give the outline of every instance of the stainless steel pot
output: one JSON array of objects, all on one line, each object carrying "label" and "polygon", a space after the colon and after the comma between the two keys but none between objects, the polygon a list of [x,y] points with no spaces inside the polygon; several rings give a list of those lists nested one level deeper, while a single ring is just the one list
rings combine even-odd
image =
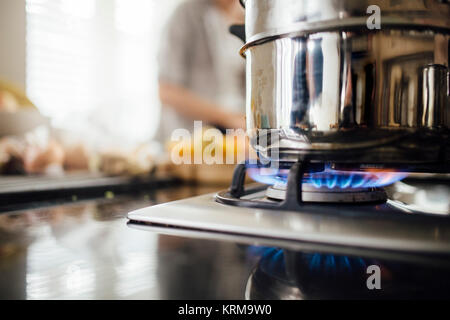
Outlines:
[{"label": "stainless steel pot", "polygon": [[[247,127],[251,142],[262,158],[272,160],[295,161],[304,154],[319,161],[397,164],[426,163],[448,164],[450,159],[450,123],[449,80],[450,6],[446,1],[430,0],[320,0],[242,0],[246,8],[246,42],[241,52],[247,62]],[[379,7],[381,15],[381,29],[369,29],[367,9],[371,4]]]}]

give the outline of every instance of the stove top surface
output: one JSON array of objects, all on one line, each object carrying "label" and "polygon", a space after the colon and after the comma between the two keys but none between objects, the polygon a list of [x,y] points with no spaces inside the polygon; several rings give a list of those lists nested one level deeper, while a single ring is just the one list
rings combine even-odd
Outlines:
[{"label": "stove top surface", "polygon": [[[399,253],[409,255],[448,255],[450,251],[450,219],[447,206],[441,205],[420,207],[414,203],[405,204],[391,198],[403,198],[401,190],[413,191],[413,186],[400,182],[389,190],[391,199],[384,203],[331,204],[304,203],[299,211],[279,210],[278,203],[265,197],[266,187],[259,185],[248,187],[245,195],[236,201],[243,201],[244,206],[234,206],[218,202],[230,195],[228,191],[220,192],[137,210],[127,214],[131,225],[163,229],[171,233],[187,232],[195,236],[206,236],[210,238],[226,237],[234,240],[245,238],[250,241],[263,242],[267,245],[277,246],[282,242],[298,248],[308,246],[326,247],[329,252],[354,252],[371,250],[386,254]],[[246,207],[246,203],[253,203],[260,201],[263,206],[254,208]]]}]

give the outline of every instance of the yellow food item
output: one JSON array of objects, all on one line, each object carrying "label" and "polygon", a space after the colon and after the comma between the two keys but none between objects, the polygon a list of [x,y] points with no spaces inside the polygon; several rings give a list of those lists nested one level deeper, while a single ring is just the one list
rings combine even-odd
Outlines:
[{"label": "yellow food item", "polygon": [[202,155],[204,154],[205,150],[210,151],[211,149],[211,156],[216,156],[215,153],[218,149],[222,149],[223,163],[225,163],[227,158],[231,156],[235,159],[235,161],[253,158],[256,159],[256,155],[254,151],[250,146],[248,137],[244,135],[221,135],[222,139],[219,143],[216,139],[206,139],[205,134],[210,128],[204,128],[203,130],[201,139],[194,139],[194,135],[192,135],[190,140],[181,142],[179,141],[170,141],[167,145],[167,149],[171,155],[173,150],[179,150],[179,157],[183,158],[185,149],[190,152],[191,162],[193,164],[195,151],[201,151]]},{"label": "yellow food item", "polygon": [[36,108],[32,102],[28,99],[24,91],[17,86],[11,83],[4,80],[0,79],[0,109],[2,109],[2,100],[1,96],[3,92],[4,96],[6,93],[6,98],[4,97],[3,99],[7,99],[6,104],[7,102],[10,106],[13,104],[18,108]]}]

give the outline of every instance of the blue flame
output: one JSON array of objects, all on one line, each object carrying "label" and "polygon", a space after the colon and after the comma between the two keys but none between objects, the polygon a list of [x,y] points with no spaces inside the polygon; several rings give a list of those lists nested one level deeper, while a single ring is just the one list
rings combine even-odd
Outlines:
[{"label": "blue flame", "polygon": [[261,267],[267,272],[268,272],[274,276],[281,277],[285,277],[285,270],[284,251],[278,248],[257,246],[248,246],[247,253],[252,257],[260,259]]},{"label": "blue flame", "polygon": [[[380,171],[337,171],[327,167],[324,171],[306,174],[302,182],[310,184],[317,188],[340,189],[348,189],[384,187],[390,185],[407,177],[408,174],[404,172]],[[280,170],[263,168],[248,168],[247,171],[251,179],[257,182],[268,185],[285,185],[287,182],[288,170],[284,169]]]},{"label": "blue flame", "polygon": [[315,254],[304,254],[303,257],[305,262],[308,266],[309,271],[312,273],[333,274],[342,273],[346,273],[348,274],[356,271],[365,269],[367,264],[362,258],[350,258],[347,256],[340,256],[328,254],[313,253]]},{"label": "blue flame", "polygon": [[[301,265],[305,266],[311,275],[318,274],[322,275],[351,274],[354,272],[360,272],[365,270],[368,265],[365,260],[359,257],[352,257],[328,254],[316,253],[298,253],[301,258]],[[261,257],[265,267],[267,267],[267,271],[279,274],[278,273],[285,267],[284,254],[283,249],[267,247],[251,246],[247,249],[251,256]]]}]

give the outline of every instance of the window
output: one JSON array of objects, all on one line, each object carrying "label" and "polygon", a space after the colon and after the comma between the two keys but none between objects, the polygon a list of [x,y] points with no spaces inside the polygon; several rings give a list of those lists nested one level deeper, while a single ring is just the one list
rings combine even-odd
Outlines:
[{"label": "window", "polygon": [[160,107],[157,92],[157,70],[156,55],[163,26],[172,10],[179,4],[181,0],[162,1],[158,0],[26,0],[27,37],[26,78],[27,94],[43,113],[52,118],[53,126],[89,134],[91,139],[103,140],[105,136],[118,143],[141,142],[153,137],[158,124]]}]

